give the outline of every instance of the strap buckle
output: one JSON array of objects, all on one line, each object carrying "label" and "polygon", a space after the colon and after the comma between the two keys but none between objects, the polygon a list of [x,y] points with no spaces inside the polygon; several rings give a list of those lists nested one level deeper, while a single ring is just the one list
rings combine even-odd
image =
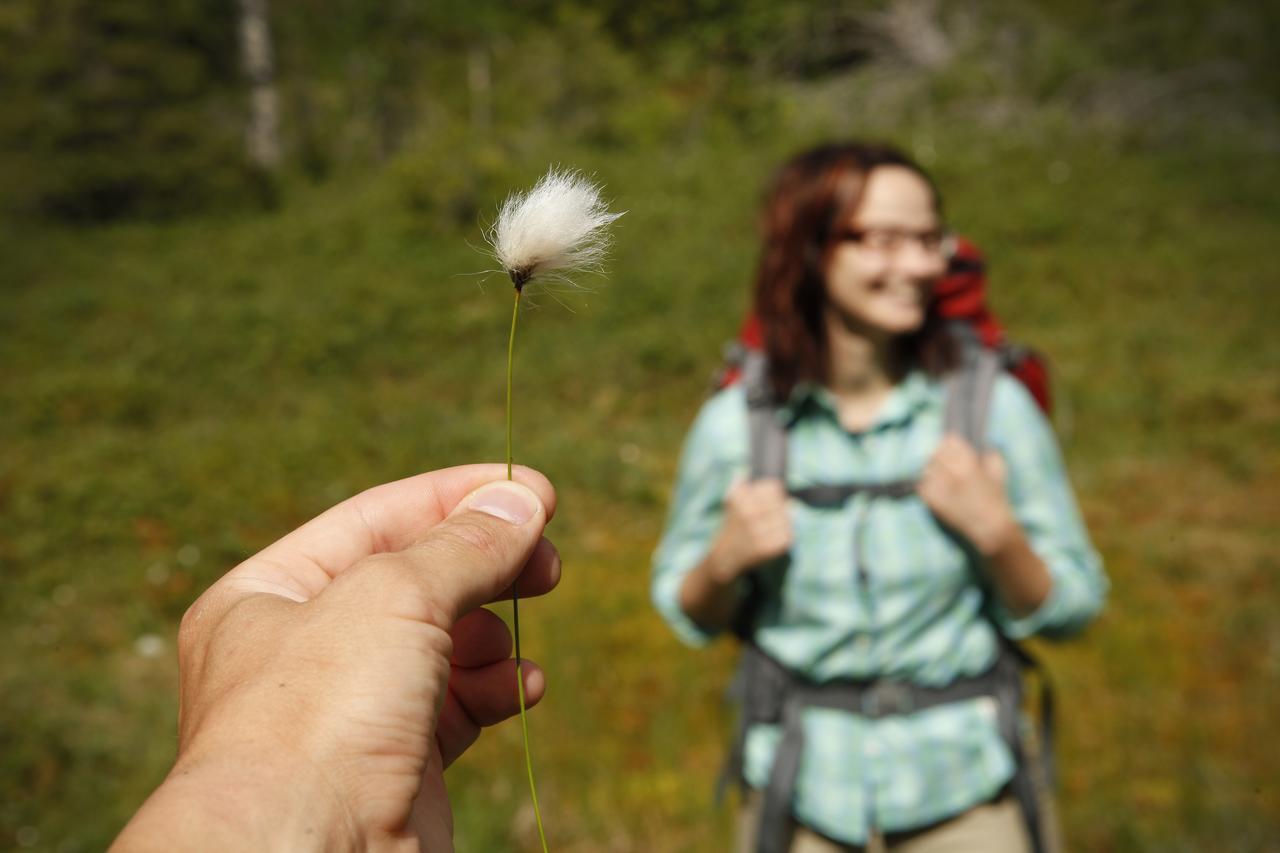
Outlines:
[{"label": "strap buckle", "polygon": [[910,713],[915,708],[912,687],[909,683],[898,681],[877,681],[868,688],[862,697],[862,714],[869,718],[877,718],[894,715]]}]

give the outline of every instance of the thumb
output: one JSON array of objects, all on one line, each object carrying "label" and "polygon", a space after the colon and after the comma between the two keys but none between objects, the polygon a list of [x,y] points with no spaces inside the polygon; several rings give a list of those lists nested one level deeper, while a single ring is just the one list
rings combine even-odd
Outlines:
[{"label": "thumb", "polygon": [[[366,572],[382,575],[377,581],[378,592],[399,610],[408,609],[410,617],[439,624],[447,631],[460,616],[492,600],[512,585],[535,550],[547,521],[546,509],[537,495],[524,485],[510,481],[495,481],[479,487],[460,501],[450,514],[413,545],[401,552],[376,555],[365,560]],[[335,586],[357,572],[348,571],[335,580]]]}]

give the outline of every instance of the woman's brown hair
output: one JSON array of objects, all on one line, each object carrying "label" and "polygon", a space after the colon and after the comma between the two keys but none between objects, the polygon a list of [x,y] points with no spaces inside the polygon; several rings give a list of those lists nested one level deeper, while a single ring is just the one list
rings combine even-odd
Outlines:
[{"label": "woman's brown hair", "polygon": [[[941,198],[932,179],[918,164],[892,146],[857,142],[821,145],[795,156],[777,171],[765,203],[762,220],[763,244],[755,285],[755,312],[761,323],[773,390],[780,400],[785,400],[799,381],[826,382],[828,369],[826,332],[822,314],[826,300],[825,267],[834,229],[848,220],[859,203],[868,174],[876,167],[892,165],[908,168],[930,184],[940,214]],[[931,304],[921,329],[903,339],[906,361],[936,375],[951,367],[955,353],[941,319]]]}]

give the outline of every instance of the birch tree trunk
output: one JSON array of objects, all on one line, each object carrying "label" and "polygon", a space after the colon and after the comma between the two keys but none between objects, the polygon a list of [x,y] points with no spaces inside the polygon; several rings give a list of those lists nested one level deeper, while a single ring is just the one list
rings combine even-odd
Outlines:
[{"label": "birch tree trunk", "polygon": [[281,160],[279,102],[275,84],[269,17],[269,0],[238,0],[239,12],[239,37],[243,66],[250,84],[250,107],[246,133],[247,156],[252,164],[266,171],[273,171]]}]

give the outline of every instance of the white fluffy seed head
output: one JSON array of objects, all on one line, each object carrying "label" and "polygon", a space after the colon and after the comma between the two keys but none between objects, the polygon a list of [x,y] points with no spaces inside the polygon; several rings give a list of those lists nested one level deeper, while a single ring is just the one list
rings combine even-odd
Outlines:
[{"label": "white fluffy seed head", "polygon": [[496,220],[486,235],[497,258],[518,289],[538,275],[554,272],[559,279],[578,271],[598,272],[610,244],[607,226],[624,214],[610,212],[600,193],[600,187],[576,171],[553,168],[528,193],[512,193],[503,203]]}]

